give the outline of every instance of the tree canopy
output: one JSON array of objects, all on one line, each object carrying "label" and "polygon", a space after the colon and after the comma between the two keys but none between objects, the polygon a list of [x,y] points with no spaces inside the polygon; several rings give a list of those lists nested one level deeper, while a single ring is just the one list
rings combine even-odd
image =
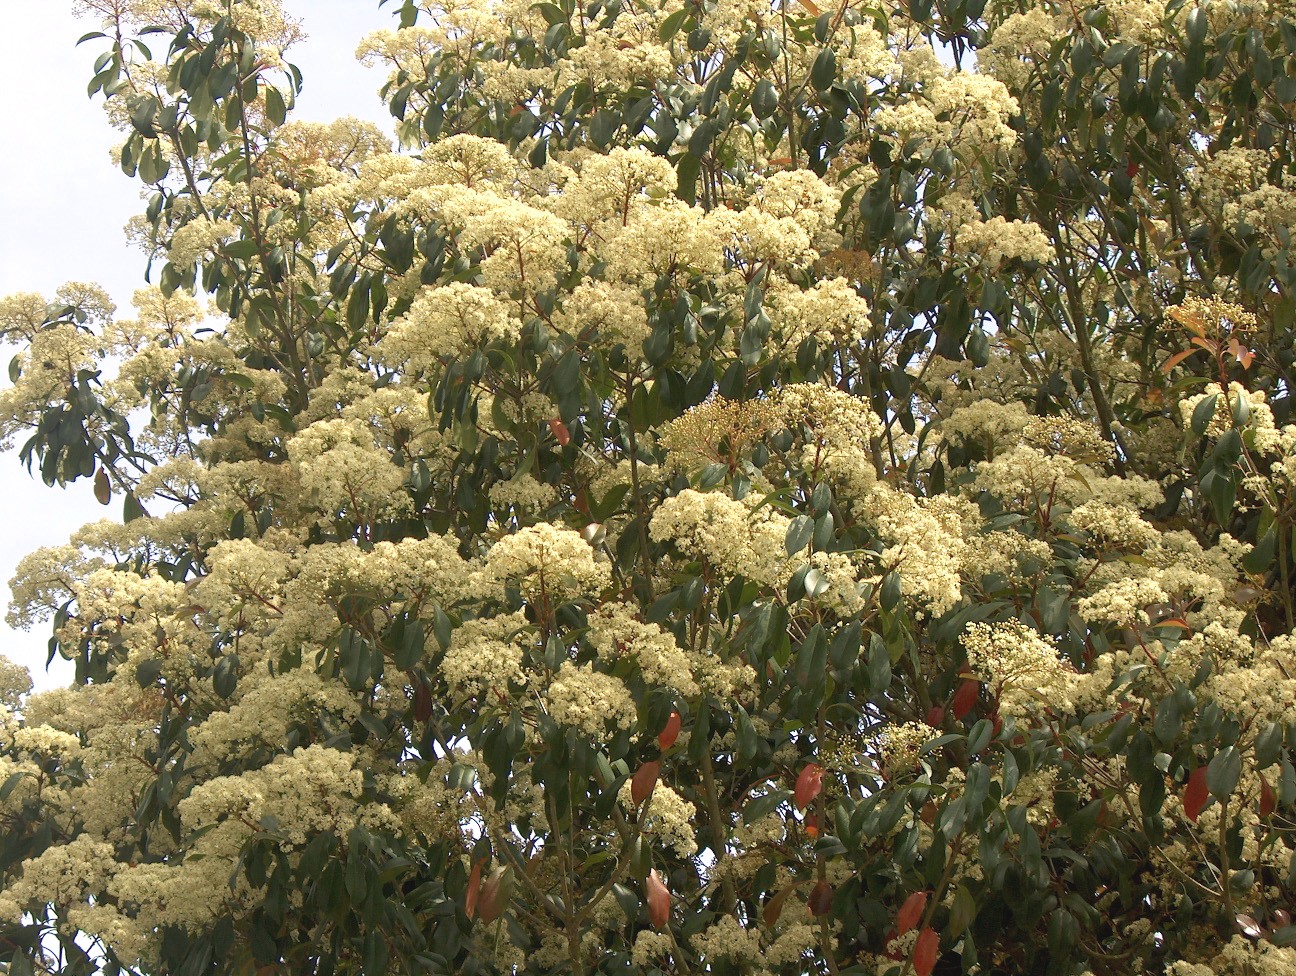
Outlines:
[{"label": "tree canopy", "polygon": [[22,668],[0,666],[0,955],[11,974],[713,974],[731,976],[964,973],[1219,976],[1296,973],[1296,600],[1296,425],[1292,413],[1296,198],[1296,7],[1288,0],[541,0],[405,0],[387,5],[393,27],[362,39],[358,56],[385,67],[395,143],[374,124],[293,121],[300,25],[273,0],[80,0],[101,51],[90,86],[121,132],[120,167],[140,182],[147,209],[128,229],[148,266],[130,318],[89,283],[0,299],[0,335],[21,346],[0,399],[0,433],[52,487],[83,478],[121,512],[25,559],[14,582],[13,623],[53,625],[49,652],[75,662],[76,686],[33,695]]}]

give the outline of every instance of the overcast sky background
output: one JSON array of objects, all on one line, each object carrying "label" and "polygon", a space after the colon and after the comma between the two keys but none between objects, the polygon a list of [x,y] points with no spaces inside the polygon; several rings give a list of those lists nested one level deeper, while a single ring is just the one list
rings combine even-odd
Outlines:
[{"label": "overcast sky background", "polygon": [[[108,150],[122,139],[104,120],[101,102],[87,98],[85,89],[102,42],[92,41],[76,48],[77,39],[98,25],[71,15],[71,0],[41,0],[37,3],[5,2],[0,40],[0,115],[10,136],[0,158],[0,295],[33,290],[49,297],[65,281],[94,281],[108,290],[123,317],[131,316],[130,297],[144,282],[145,257],[125,243],[123,228],[129,218],[143,210],[138,184],[111,163]],[[369,31],[393,25],[394,4],[380,10],[377,0],[286,0],[287,9],[302,20],[308,38],[288,54],[304,74],[304,87],[294,118],[324,121],[348,114],[369,119],[391,132],[391,121],[375,92],[383,78],[355,62],[354,52],[359,40]],[[20,558],[38,547],[64,543],[79,525],[105,517],[121,518],[119,497],[107,509],[94,502],[88,478],[66,489],[48,488],[19,463],[16,447],[0,455],[0,578],[5,606],[10,598],[8,583]],[[40,626],[29,633],[11,630],[0,620],[0,653],[30,668],[38,690],[69,683],[72,667],[58,658],[45,674],[48,629]],[[8,385],[7,364],[16,350],[0,345],[0,384]]]}]

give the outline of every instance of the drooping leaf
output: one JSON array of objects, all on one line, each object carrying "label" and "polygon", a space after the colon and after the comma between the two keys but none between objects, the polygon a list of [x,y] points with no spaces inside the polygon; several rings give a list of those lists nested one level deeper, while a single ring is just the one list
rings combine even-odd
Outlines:
[{"label": "drooping leaf", "polygon": [[799,774],[794,790],[794,802],[798,809],[805,810],[821,792],[824,769],[816,763],[808,763]]},{"label": "drooping leaf", "polygon": [[928,891],[918,891],[910,894],[903,903],[896,916],[896,927],[898,935],[903,935],[915,928],[921,919],[928,900]]},{"label": "drooping leaf", "polygon": [[469,919],[475,918],[481,884],[481,874],[485,859],[478,859],[473,862],[470,872],[466,889],[465,902],[465,913]]},{"label": "drooping leaf", "polygon": [[938,957],[939,951],[939,935],[932,927],[926,927],[920,932],[914,949],[913,966],[916,976],[930,976]]},{"label": "drooping leaf", "polygon": [[646,900],[650,922],[655,929],[664,929],[669,922],[671,907],[671,896],[667,887],[654,868],[649,873],[645,881]]},{"label": "drooping leaf", "polygon": [[808,898],[808,907],[812,915],[817,918],[831,914],[834,895],[833,887],[826,880],[819,880],[813,887]]},{"label": "drooping leaf", "polygon": [[680,733],[682,720],[679,711],[672,711],[665,725],[658,736],[658,745],[663,752],[669,749],[676,741]]},{"label": "drooping leaf", "polygon": [[1190,821],[1196,822],[1209,797],[1209,791],[1207,785],[1207,770],[1205,766],[1200,766],[1191,773],[1183,794],[1183,806],[1185,814]]},{"label": "drooping leaf", "polygon": [[631,795],[633,803],[637,806],[642,805],[652,795],[659,777],[661,766],[661,762],[655,760],[642,764],[631,779]]}]

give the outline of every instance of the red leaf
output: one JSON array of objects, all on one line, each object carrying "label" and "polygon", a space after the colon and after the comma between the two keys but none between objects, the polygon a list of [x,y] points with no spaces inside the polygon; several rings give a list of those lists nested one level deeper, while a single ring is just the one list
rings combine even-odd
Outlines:
[{"label": "red leaf", "polygon": [[934,728],[939,728],[944,724],[945,710],[942,706],[936,705],[931,708],[927,713],[925,720],[928,725]]},{"label": "red leaf", "polygon": [[808,763],[798,776],[794,792],[794,802],[798,809],[805,810],[812,801],[820,794],[822,787],[823,768],[814,763]]},{"label": "red leaf", "polygon": [[484,860],[480,859],[473,863],[470,873],[466,891],[465,912],[470,920],[475,916],[481,882],[481,872]]},{"label": "red leaf", "polygon": [[1132,179],[1139,171],[1139,163],[1130,159],[1127,165],[1126,172],[1128,177]]},{"label": "red leaf", "polygon": [[501,866],[496,868],[482,885],[479,905],[480,911],[480,917],[483,923],[490,924],[500,917],[506,904],[508,893],[504,887],[504,883],[508,868]]},{"label": "red leaf", "polygon": [[1183,350],[1169,357],[1161,366],[1161,371],[1164,375],[1168,375],[1175,367],[1191,356],[1196,355],[1197,349]]},{"label": "red leaf", "polygon": [[646,897],[650,922],[654,928],[661,929],[665,927],[669,921],[671,900],[669,890],[660,878],[656,869],[651,869],[645,883]]},{"label": "red leaf", "polygon": [[549,427],[555,438],[561,446],[565,446],[569,444],[571,439],[570,433],[567,427],[560,419],[555,418],[548,421]]},{"label": "red leaf", "polygon": [[415,688],[413,702],[413,716],[417,722],[426,722],[431,716],[433,709],[433,705],[431,693],[427,683],[420,679]]},{"label": "red leaf", "polygon": [[925,891],[911,893],[902,905],[897,914],[897,934],[902,936],[916,927],[921,919],[927,903],[929,893]]},{"label": "red leaf", "polygon": [[971,678],[965,678],[953,696],[950,703],[950,709],[957,719],[962,720],[975,706],[979,697],[981,682]]},{"label": "red leaf", "polygon": [[785,888],[768,901],[763,911],[763,917],[766,927],[771,928],[775,925],[781,916],[785,902],[795,889],[795,885]]},{"label": "red leaf", "polygon": [[635,806],[641,805],[652,795],[660,773],[661,763],[657,761],[651,761],[642,765],[633,776],[631,783],[631,797]]},{"label": "red leaf", "polygon": [[1273,813],[1276,807],[1276,797],[1274,791],[1265,778],[1259,776],[1260,784],[1260,813],[1262,817],[1267,817]]},{"label": "red leaf", "polygon": [[815,814],[811,814],[806,816],[803,826],[804,833],[812,840],[817,838],[820,832],[818,818]]},{"label": "red leaf", "polygon": [[938,956],[939,948],[939,937],[937,932],[930,927],[925,927],[919,935],[914,950],[914,960],[913,965],[916,976],[930,976]]},{"label": "red leaf", "polygon": [[1206,779],[1206,766],[1201,766],[1194,770],[1190,775],[1183,797],[1183,804],[1185,813],[1189,820],[1196,823],[1199,815],[1206,803],[1209,795]]},{"label": "red leaf", "polygon": [[820,880],[815,885],[808,898],[808,906],[812,916],[821,917],[830,913],[832,908],[833,891],[830,885],[824,880]]},{"label": "red leaf", "polygon": [[670,748],[676,741],[681,729],[681,715],[676,711],[672,711],[663,730],[659,733],[658,740],[659,748],[664,751]]},{"label": "red leaf", "polygon": [[112,495],[110,483],[106,469],[101,467],[96,474],[94,481],[94,495],[97,501],[102,505],[106,505],[110,504]]}]

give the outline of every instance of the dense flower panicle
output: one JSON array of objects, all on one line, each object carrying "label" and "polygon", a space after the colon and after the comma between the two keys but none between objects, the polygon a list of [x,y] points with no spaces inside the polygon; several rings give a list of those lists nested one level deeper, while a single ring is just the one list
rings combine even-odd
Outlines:
[{"label": "dense flower panicle", "polygon": [[590,627],[589,639],[601,657],[609,661],[615,661],[623,657],[634,657],[645,683],[674,688],[680,695],[690,698],[698,694],[699,687],[693,676],[690,658],[671,635],[656,625],[638,620],[638,607],[620,603],[606,603],[589,619]]},{"label": "dense flower panicle", "polygon": [[619,679],[596,670],[589,665],[578,665],[565,661],[545,687],[545,706],[550,717],[560,724],[575,727],[597,740],[603,738],[609,730],[632,728],[637,713],[634,701],[625,685]]},{"label": "dense flower panicle", "polygon": [[688,556],[709,561],[727,573],[743,576],[762,585],[777,587],[791,573],[791,566],[782,546],[789,522],[787,518],[767,508],[756,510],[719,492],[704,493],[689,489],[661,504],[652,520],[650,531],[654,539],[673,541]]},{"label": "dense flower panicle", "polygon": [[1015,716],[1046,710],[1063,713],[1071,709],[1068,691],[1073,672],[1060,658],[1056,647],[1022,623],[991,624],[973,623],[965,629],[962,640],[970,665],[975,673],[988,682],[994,691],[1001,714]]},{"label": "dense flower panicle", "polygon": [[521,613],[466,621],[456,630],[441,662],[440,669],[452,693],[484,697],[490,695],[507,696],[510,684],[524,684],[528,682],[527,653],[533,643]]},{"label": "dense flower panicle", "polygon": [[488,342],[516,339],[521,326],[510,314],[508,307],[489,289],[472,285],[452,284],[445,286],[429,287],[420,292],[406,314],[393,325],[382,346],[396,362],[407,362],[414,369],[433,369],[444,359],[466,354]]},{"label": "dense flower panicle", "polygon": [[1045,263],[1054,255],[1052,244],[1038,225],[1027,222],[1006,220],[1001,216],[996,216],[987,221],[976,220],[961,225],[955,234],[954,246],[959,252],[978,257],[988,268],[996,268],[1005,260],[1017,259]]},{"label": "dense flower panicle", "polygon": [[607,564],[597,559],[595,551],[579,532],[545,524],[526,527],[497,541],[486,554],[485,577],[496,585],[517,586],[530,602],[551,607],[568,600],[597,596],[607,587],[610,577]]}]

